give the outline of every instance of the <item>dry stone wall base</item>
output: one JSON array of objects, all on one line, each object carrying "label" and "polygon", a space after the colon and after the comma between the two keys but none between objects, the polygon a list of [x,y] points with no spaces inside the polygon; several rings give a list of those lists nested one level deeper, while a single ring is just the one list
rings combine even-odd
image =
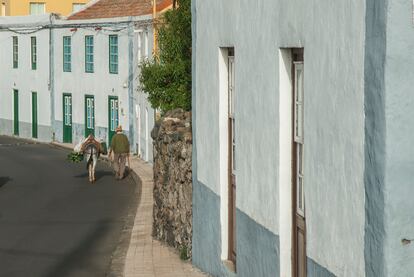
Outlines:
[{"label": "dry stone wall base", "polygon": [[154,211],[153,236],[158,239],[179,250],[184,251],[188,258],[191,258],[192,232],[192,144],[191,113],[178,109],[169,112],[157,122],[151,134],[154,145]]}]

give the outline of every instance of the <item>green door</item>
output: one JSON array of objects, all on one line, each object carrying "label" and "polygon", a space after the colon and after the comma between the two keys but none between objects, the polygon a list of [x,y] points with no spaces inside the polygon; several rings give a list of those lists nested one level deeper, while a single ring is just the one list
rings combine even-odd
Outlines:
[{"label": "green door", "polygon": [[116,129],[119,124],[119,106],[118,97],[114,96],[109,96],[108,101],[108,145],[110,145]]},{"label": "green door", "polygon": [[32,137],[34,138],[38,138],[38,121],[37,104],[37,94],[36,92],[32,92]]},{"label": "green door", "polygon": [[92,96],[86,95],[85,98],[85,136],[86,138],[89,134],[93,134],[94,136],[95,122],[95,117],[94,110],[95,112],[94,103],[94,97]]},{"label": "green door", "polygon": [[18,136],[19,134],[19,103],[18,90],[13,90],[14,98],[14,135]]},{"label": "green door", "polygon": [[64,95],[63,93],[63,142],[66,143],[72,143],[72,98],[71,94],[69,94],[65,93]]}]

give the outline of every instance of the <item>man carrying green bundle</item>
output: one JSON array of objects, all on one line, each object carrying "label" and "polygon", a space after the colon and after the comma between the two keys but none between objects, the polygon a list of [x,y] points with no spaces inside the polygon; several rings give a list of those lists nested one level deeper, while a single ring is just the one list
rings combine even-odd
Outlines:
[{"label": "man carrying green bundle", "polygon": [[130,168],[130,162],[129,158],[130,148],[129,141],[126,135],[122,131],[122,126],[118,126],[116,129],[116,134],[113,136],[110,147],[109,156],[110,160],[112,157],[112,152],[114,153],[113,158],[115,173],[115,179],[120,180],[124,178],[125,169],[126,165],[126,161],[128,158],[128,165]]}]

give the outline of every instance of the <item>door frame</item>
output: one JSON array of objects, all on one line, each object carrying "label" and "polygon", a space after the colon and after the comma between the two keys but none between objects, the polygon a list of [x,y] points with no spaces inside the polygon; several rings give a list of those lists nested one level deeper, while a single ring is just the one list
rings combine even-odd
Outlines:
[{"label": "door frame", "polygon": [[[88,137],[89,134],[91,134],[95,135],[95,125],[96,127],[95,120],[95,107],[96,107],[95,103],[95,99],[94,95],[85,95],[84,109],[85,113],[84,130],[85,128],[85,137]],[[87,123],[88,118],[87,113],[87,101],[88,99],[92,99],[93,101],[93,106],[92,123],[93,127],[92,129],[87,127],[88,126]]]},{"label": "door frame", "polygon": [[[72,138],[73,114],[73,101],[72,94],[70,93],[63,93],[62,100],[63,122],[62,121],[63,127],[63,142],[66,143],[72,143]],[[65,119],[66,106],[65,99],[66,97],[70,97],[70,105],[71,109],[70,114],[70,125],[66,125],[65,123],[66,117]],[[70,132],[64,130],[69,130],[70,128]],[[66,133],[66,137],[65,135]]]},{"label": "door frame", "polygon": [[228,85],[227,87],[228,119],[228,258],[233,264],[236,269],[237,252],[236,225],[236,177],[234,165],[234,152],[233,145],[235,145],[235,113],[234,109],[235,73],[235,57],[234,48],[228,48],[227,63]]},{"label": "door frame", "polygon": [[295,90],[296,75],[295,68],[296,70],[295,63],[300,62],[304,62],[304,48],[293,48],[292,51],[292,105],[291,109],[292,111],[292,153],[291,151],[292,159],[292,176],[291,184],[292,192],[292,277],[299,277],[299,254],[298,248],[299,244],[298,239],[298,229],[301,229],[303,231],[304,241],[304,253],[305,259],[303,264],[305,276],[300,276],[301,277],[306,277],[307,273],[306,250],[306,246],[307,242],[306,237],[306,216],[301,217],[297,212],[297,178],[298,180],[297,171],[297,162],[298,164],[297,151],[298,144],[295,140],[295,111],[296,107]]},{"label": "door frame", "polygon": [[13,133],[15,136],[19,136],[19,90],[17,89],[13,89],[13,129]]},{"label": "door frame", "polygon": [[34,138],[38,138],[38,109],[37,92],[32,91],[32,137]]},{"label": "door frame", "polygon": [[[119,100],[118,96],[108,96],[108,145],[111,145],[111,141],[114,134],[115,136],[116,131],[115,131],[119,124]],[[116,100],[117,102],[117,124],[113,124],[115,125],[112,131],[111,128],[111,122],[112,118],[111,113],[111,100]]]}]

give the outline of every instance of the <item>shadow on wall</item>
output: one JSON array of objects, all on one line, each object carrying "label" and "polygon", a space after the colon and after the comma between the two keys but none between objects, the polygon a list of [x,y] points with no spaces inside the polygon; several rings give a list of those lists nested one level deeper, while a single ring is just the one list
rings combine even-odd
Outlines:
[{"label": "shadow on wall", "polygon": [[13,180],[9,177],[0,177],[0,188],[2,187],[9,182]]}]

